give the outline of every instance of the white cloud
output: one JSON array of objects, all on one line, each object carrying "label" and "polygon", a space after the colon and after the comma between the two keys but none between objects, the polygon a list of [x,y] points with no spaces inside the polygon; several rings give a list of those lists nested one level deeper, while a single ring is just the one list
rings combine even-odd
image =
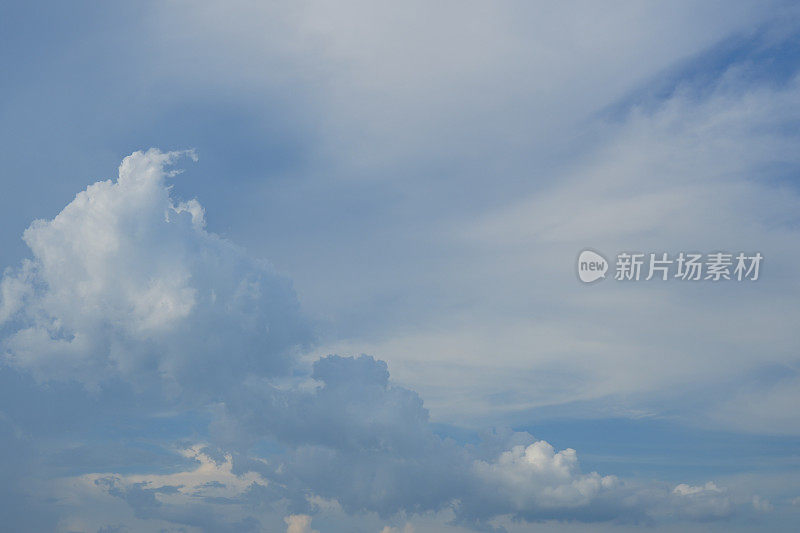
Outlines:
[{"label": "white cloud", "polygon": [[[734,32],[765,19],[769,12],[752,1],[734,5],[712,2],[701,7],[685,2],[645,5],[621,2],[611,12],[593,2],[577,1],[546,7],[532,2],[432,4],[422,2],[380,3],[357,1],[335,5],[312,1],[291,8],[236,0],[221,7],[211,2],[176,2],[159,6],[152,18],[169,70],[180,64],[180,80],[190,79],[237,92],[246,87],[289,84],[317,115],[303,118],[322,130],[319,149],[329,162],[326,174],[342,179],[415,179],[386,171],[393,165],[403,166],[411,153],[417,160],[462,161],[463,180],[468,178],[469,168],[485,156],[506,170],[510,159],[526,161],[531,150],[543,156],[578,123],[660,71]],[[202,69],[187,60],[199,45],[210,49]],[[223,76],[208,79],[209,62]]]},{"label": "white cloud", "polygon": [[266,486],[268,482],[252,471],[244,474],[234,474],[232,459],[230,455],[219,458],[209,456],[204,450],[205,446],[200,443],[179,451],[182,455],[195,461],[197,466],[189,470],[163,474],[139,474],[121,475],[110,472],[84,475],[78,479],[87,485],[110,485],[121,486],[146,485],[156,489],[173,486],[178,488],[173,494],[176,500],[192,498],[202,499],[210,495],[217,497],[236,497],[247,491],[254,483]]},{"label": "white cloud", "polygon": [[[62,523],[70,524],[71,530],[84,531],[96,531],[100,524],[116,521],[136,531],[159,531],[176,524],[192,526],[204,531],[235,532],[250,532],[263,531],[260,520],[253,515],[258,514],[258,495],[268,490],[268,482],[253,472],[233,474],[231,457],[212,457],[205,453],[203,445],[198,444],[179,450],[180,454],[196,463],[190,469],[160,474],[126,474],[107,472],[55,479],[47,490],[63,507]],[[119,503],[125,508],[131,513],[120,513]]]},{"label": "white cloud", "polygon": [[[458,266],[439,274],[438,290],[458,292],[469,304],[455,305],[429,322],[378,337],[331,343],[338,350],[367,349],[391,361],[395,377],[423,393],[435,417],[477,424],[504,415],[523,424],[531,409],[590,400],[593,408],[618,402],[631,412],[652,411],[654,403],[680,412],[697,424],[774,433],[797,432],[793,370],[797,362],[795,325],[800,291],[793,268],[800,260],[793,243],[800,238],[797,222],[798,191],[787,179],[775,179],[775,167],[793,173],[800,165],[793,125],[800,118],[799,80],[795,77],[780,83],[752,83],[748,65],[738,65],[708,87],[696,88],[689,80],[664,102],[635,108],[604,126],[608,137],[591,152],[576,155],[568,171],[554,175],[551,183],[525,198],[450,225],[450,236],[462,245]],[[572,267],[576,253],[589,245],[611,255],[624,250],[651,252],[691,250],[761,251],[767,259],[763,277],[753,285],[698,286],[675,283],[626,285],[609,280],[591,288],[577,285]],[[756,368],[786,367],[786,378],[748,387]],[[509,401],[490,402],[500,381]],[[709,398],[710,389],[727,389],[732,393]],[[687,408],[682,402],[691,394],[694,403]]]},{"label": "white cloud", "polygon": [[709,482],[702,486],[694,486],[686,484],[679,484],[673,489],[673,493],[682,496],[691,496],[711,494],[718,494],[723,491],[713,482]]},{"label": "white cloud", "polygon": [[414,533],[415,531],[414,527],[410,523],[406,523],[402,528],[398,527],[385,526],[380,533]]},{"label": "white cloud", "polygon": [[701,488],[682,484],[672,492],[662,485],[625,482],[612,475],[581,472],[575,449],[555,450],[548,442],[535,439],[528,433],[503,432],[484,435],[479,445],[463,446],[435,435],[418,394],[390,382],[386,364],[367,356],[348,358],[332,356],[315,361],[312,377],[319,385],[314,388],[277,389],[265,381],[250,381],[229,398],[214,433],[221,443],[245,448],[265,437],[288,449],[267,462],[254,463],[241,454],[234,455],[235,471],[244,472],[253,469],[277,486],[287,488],[281,494],[299,507],[307,502],[308,494],[334,501],[347,513],[375,512],[383,518],[399,513],[453,511],[456,523],[470,527],[483,527],[500,515],[531,521],[554,519],[577,519],[586,521],[655,519],[677,517],[706,520],[726,516],[736,507],[713,482]]},{"label": "white cloud", "polygon": [[318,531],[311,528],[311,524],[312,518],[307,515],[291,515],[284,518],[287,525],[286,533],[319,533]]},{"label": "white cloud", "polygon": [[719,487],[713,482],[708,482],[703,486],[694,486],[686,484],[679,484],[673,489],[673,493],[676,497],[675,502],[675,512],[679,515],[695,519],[705,519],[726,517],[732,513],[734,505],[726,490]]},{"label": "white cloud", "polygon": [[595,472],[588,474],[582,474],[579,469],[577,455],[574,449],[566,449],[555,453],[553,446],[544,441],[538,441],[528,446],[517,446],[503,453],[492,463],[481,461],[476,462],[475,467],[478,477],[489,486],[489,491],[498,490],[520,509],[540,507],[546,508],[559,507],[571,507],[585,505],[593,500],[601,490],[613,489],[619,481],[613,476],[601,476]]},{"label": "white cloud", "polygon": [[293,346],[307,341],[290,282],[276,275],[266,264],[248,258],[238,247],[204,230],[204,212],[197,200],[175,203],[165,180],[172,174],[164,168],[183,154],[151,150],[126,157],[120,166],[118,180],[98,182],[84,190],[52,220],[37,220],[25,231],[24,238],[34,256],[15,272],[7,272],[2,281],[2,316],[7,332],[3,342],[7,363],[30,372],[40,380],[77,380],[91,387],[118,377],[141,386],[157,386],[176,392],[212,392],[251,372],[280,372],[286,369]]},{"label": "white cloud", "polygon": [[758,495],[753,495],[752,502],[753,508],[757,511],[764,513],[771,512],[774,510],[774,506],[770,502],[770,501]]}]

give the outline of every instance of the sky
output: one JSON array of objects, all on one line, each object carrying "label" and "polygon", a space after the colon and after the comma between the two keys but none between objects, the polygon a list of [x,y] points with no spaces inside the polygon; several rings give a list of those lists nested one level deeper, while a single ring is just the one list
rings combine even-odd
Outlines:
[{"label": "sky", "polygon": [[[224,2],[171,0],[166,2],[6,2],[0,10],[0,284],[0,529],[24,532],[216,532],[359,533],[795,531],[800,520],[800,284],[795,269],[800,260],[800,10],[789,1],[632,2]],[[615,256],[625,253],[759,252],[763,257],[758,281],[613,280]],[[590,248],[611,262],[607,279],[583,285],[576,274],[576,257]]]}]

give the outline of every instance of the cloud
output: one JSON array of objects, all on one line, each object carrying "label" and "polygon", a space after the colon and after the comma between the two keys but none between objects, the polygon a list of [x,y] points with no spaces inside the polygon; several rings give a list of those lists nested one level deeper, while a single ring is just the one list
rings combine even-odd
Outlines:
[{"label": "cloud", "polygon": [[410,523],[406,523],[402,528],[396,527],[386,526],[382,529],[380,533],[414,533],[415,531],[414,527]]},{"label": "cloud", "polygon": [[673,493],[682,496],[693,496],[711,494],[718,494],[723,491],[712,482],[708,482],[705,486],[693,486],[686,484],[679,484],[673,489]]},{"label": "cloud", "polygon": [[216,433],[227,439],[236,434],[238,443],[252,443],[264,438],[273,439],[291,450],[273,458],[272,465],[248,463],[242,458],[239,471],[254,468],[286,489],[285,495],[303,507],[308,489],[319,496],[336,500],[347,513],[376,512],[385,518],[400,512],[433,512],[451,508],[477,522],[505,513],[524,512],[531,518],[593,504],[602,491],[613,489],[617,483],[615,477],[580,473],[575,450],[554,451],[549,443],[535,440],[526,433],[489,434],[479,449],[466,448],[435,434],[418,394],[389,382],[385,363],[368,356],[353,358],[330,356],[316,361],[311,378],[320,384],[311,390],[281,390],[259,381],[248,383],[227,403]]},{"label": "cloud", "polygon": [[679,484],[673,490],[681,514],[695,519],[720,518],[730,515],[733,509],[733,503],[724,490],[712,482],[708,482],[703,486],[694,486],[686,484]]},{"label": "cloud", "polygon": [[311,528],[311,524],[312,518],[307,515],[290,515],[284,519],[287,525],[286,533],[319,533],[318,531]]},{"label": "cloud", "polygon": [[601,490],[614,488],[619,481],[613,476],[601,476],[595,472],[588,474],[581,474],[578,465],[577,453],[572,449],[566,449],[555,453],[553,446],[544,441],[538,441],[527,446],[515,446],[511,450],[504,452],[492,463],[481,461],[476,462],[475,467],[478,477],[486,484],[498,490],[510,501],[519,508],[532,507],[576,507],[588,503],[594,499]]},{"label": "cloud", "polygon": [[752,503],[753,507],[756,511],[764,513],[771,512],[774,510],[774,506],[770,502],[770,501],[758,495],[754,495],[752,499]]},{"label": "cloud", "polygon": [[[395,378],[422,392],[431,410],[444,419],[475,425],[501,419],[524,425],[534,411],[544,416],[582,401],[581,416],[607,416],[608,411],[674,413],[696,425],[777,434],[796,433],[796,340],[794,327],[799,286],[792,266],[800,260],[792,243],[798,239],[796,173],[800,163],[797,153],[800,82],[795,69],[781,80],[759,78],[758,63],[744,60],[724,65],[721,74],[712,80],[690,76],[678,79],[664,98],[623,100],[622,110],[594,124],[605,134],[592,149],[573,154],[569,165],[547,175],[552,180],[525,196],[448,225],[450,239],[441,239],[461,252],[459,266],[439,275],[441,292],[461,292],[473,304],[458,305],[423,324],[392,335],[332,343],[321,350],[367,349],[390,360]],[[683,250],[760,250],[767,258],[769,273],[751,286],[696,287],[678,283],[625,285],[608,281],[590,290],[574,282],[574,255],[589,245],[611,256],[622,250],[676,253]],[[497,382],[503,382],[504,401],[497,401]]]},{"label": "cloud", "polygon": [[5,273],[2,282],[3,347],[7,364],[31,373],[38,381],[76,380],[91,388],[116,378],[176,394],[210,397],[235,384],[246,373],[277,374],[287,371],[293,348],[308,341],[307,325],[302,318],[290,282],[276,274],[267,264],[250,259],[241,249],[204,229],[204,212],[197,201],[175,202],[165,181],[174,174],[164,169],[183,153],[151,150],[127,156],[120,166],[118,179],[95,183],[80,193],[52,220],[37,220],[24,232],[24,239],[34,256],[15,271]]},{"label": "cloud", "polygon": [[[712,483],[702,487],[680,486],[672,491],[662,483],[639,483],[581,470],[575,449],[556,451],[552,445],[523,432],[486,433],[477,444],[464,446],[435,434],[419,395],[390,381],[385,362],[363,355],[359,357],[328,356],[317,361],[312,368],[313,387],[281,389],[259,380],[246,383],[218,414],[214,436],[222,446],[238,442],[240,447],[233,456],[234,472],[244,473],[253,470],[274,483],[281,498],[291,500],[293,509],[310,513],[309,494],[335,501],[349,514],[374,512],[385,518],[404,513],[453,512],[454,523],[482,530],[501,515],[529,521],[564,519],[587,521],[628,521],[674,519],[712,519],[727,516],[738,506]],[[255,462],[243,452],[264,438],[284,449],[266,462]]]},{"label": "cloud", "polygon": [[435,511],[447,506],[454,497],[459,485],[468,482],[469,458],[465,450],[453,442],[442,440],[433,431],[420,398],[415,392],[389,383],[386,363],[365,355],[357,358],[331,356],[315,362],[311,377],[320,385],[310,390],[280,389],[261,380],[248,381],[228,400],[213,432],[223,445],[232,446],[231,435],[242,450],[262,439],[274,440],[288,451],[274,456],[270,464],[252,463],[240,456],[240,472],[252,467],[285,488],[285,496],[299,506],[307,506],[306,496],[309,492],[327,499],[335,499],[348,513],[376,512],[382,516],[390,516],[401,511]]},{"label": "cloud", "polygon": [[233,474],[230,455],[218,461],[203,452],[200,444],[180,451],[183,455],[194,460],[197,464],[192,469],[169,474],[135,474],[99,473],[80,476],[70,481],[70,490],[91,494],[106,493],[127,503],[140,523],[152,525],[154,521],[199,527],[207,531],[262,531],[263,527],[259,520],[253,516],[254,506],[249,504],[252,498],[267,490],[268,482],[253,472],[238,476]]},{"label": "cloud", "polygon": [[[700,8],[681,2],[671,6],[619,4],[612,14],[591,2],[580,1],[548,8],[522,1],[500,6],[473,2],[432,6],[426,3],[376,4],[356,0],[333,8],[322,2],[310,2],[302,9],[235,1],[222,8],[210,2],[193,3],[179,2],[158,7],[153,14],[158,33],[153,37],[164,46],[164,63],[181,66],[180,80],[199,80],[239,93],[243,87],[275,87],[275,71],[282,73],[303,102],[317,112],[311,124],[323,131],[317,149],[329,164],[325,174],[347,179],[414,181],[415,175],[391,170],[409,164],[407,153],[418,162],[442,161],[457,166],[460,180],[481,180],[472,168],[487,158],[504,170],[528,160],[531,150],[547,161],[546,150],[570,134],[570,128],[660,70],[746,26],[765,19],[766,12],[750,1],[723,8],[713,2]],[[187,59],[200,46],[210,49],[204,70]],[[209,81],[207,74],[209,63],[224,75]],[[427,17],[416,16],[423,9]]]}]

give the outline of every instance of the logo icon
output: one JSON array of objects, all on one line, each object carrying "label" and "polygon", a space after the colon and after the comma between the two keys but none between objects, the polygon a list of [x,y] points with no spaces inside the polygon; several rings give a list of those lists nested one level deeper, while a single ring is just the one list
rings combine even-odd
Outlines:
[{"label": "logo icon", "polygon": [[603,256],[596,252],[587,249],[582,251],[578,257],[578,276],[581,281],[585,283],[591,283],[600,279],[604,279],[605,275],[608,270],[608,262]]}]

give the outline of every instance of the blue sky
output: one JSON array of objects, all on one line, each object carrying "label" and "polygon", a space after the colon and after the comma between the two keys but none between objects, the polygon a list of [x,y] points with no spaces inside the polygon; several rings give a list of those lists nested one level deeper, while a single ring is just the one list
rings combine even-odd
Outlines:
[{"label": "blue sky", "polygon": [[[0,125],[0,262],[5,270],[0,286],[0,504],[5,528],[21,531],[154,531],[423,532],[487,530],[654,531],[792,531],[800,518],[800,372],[797,336],[800,134],[800,12],[789,2],[538,3],[236,2],[12,3],[0,7]],[[758,283],[578,283],[574,259],[586,247],[603,251],[760,251],[766,259]]]}]

